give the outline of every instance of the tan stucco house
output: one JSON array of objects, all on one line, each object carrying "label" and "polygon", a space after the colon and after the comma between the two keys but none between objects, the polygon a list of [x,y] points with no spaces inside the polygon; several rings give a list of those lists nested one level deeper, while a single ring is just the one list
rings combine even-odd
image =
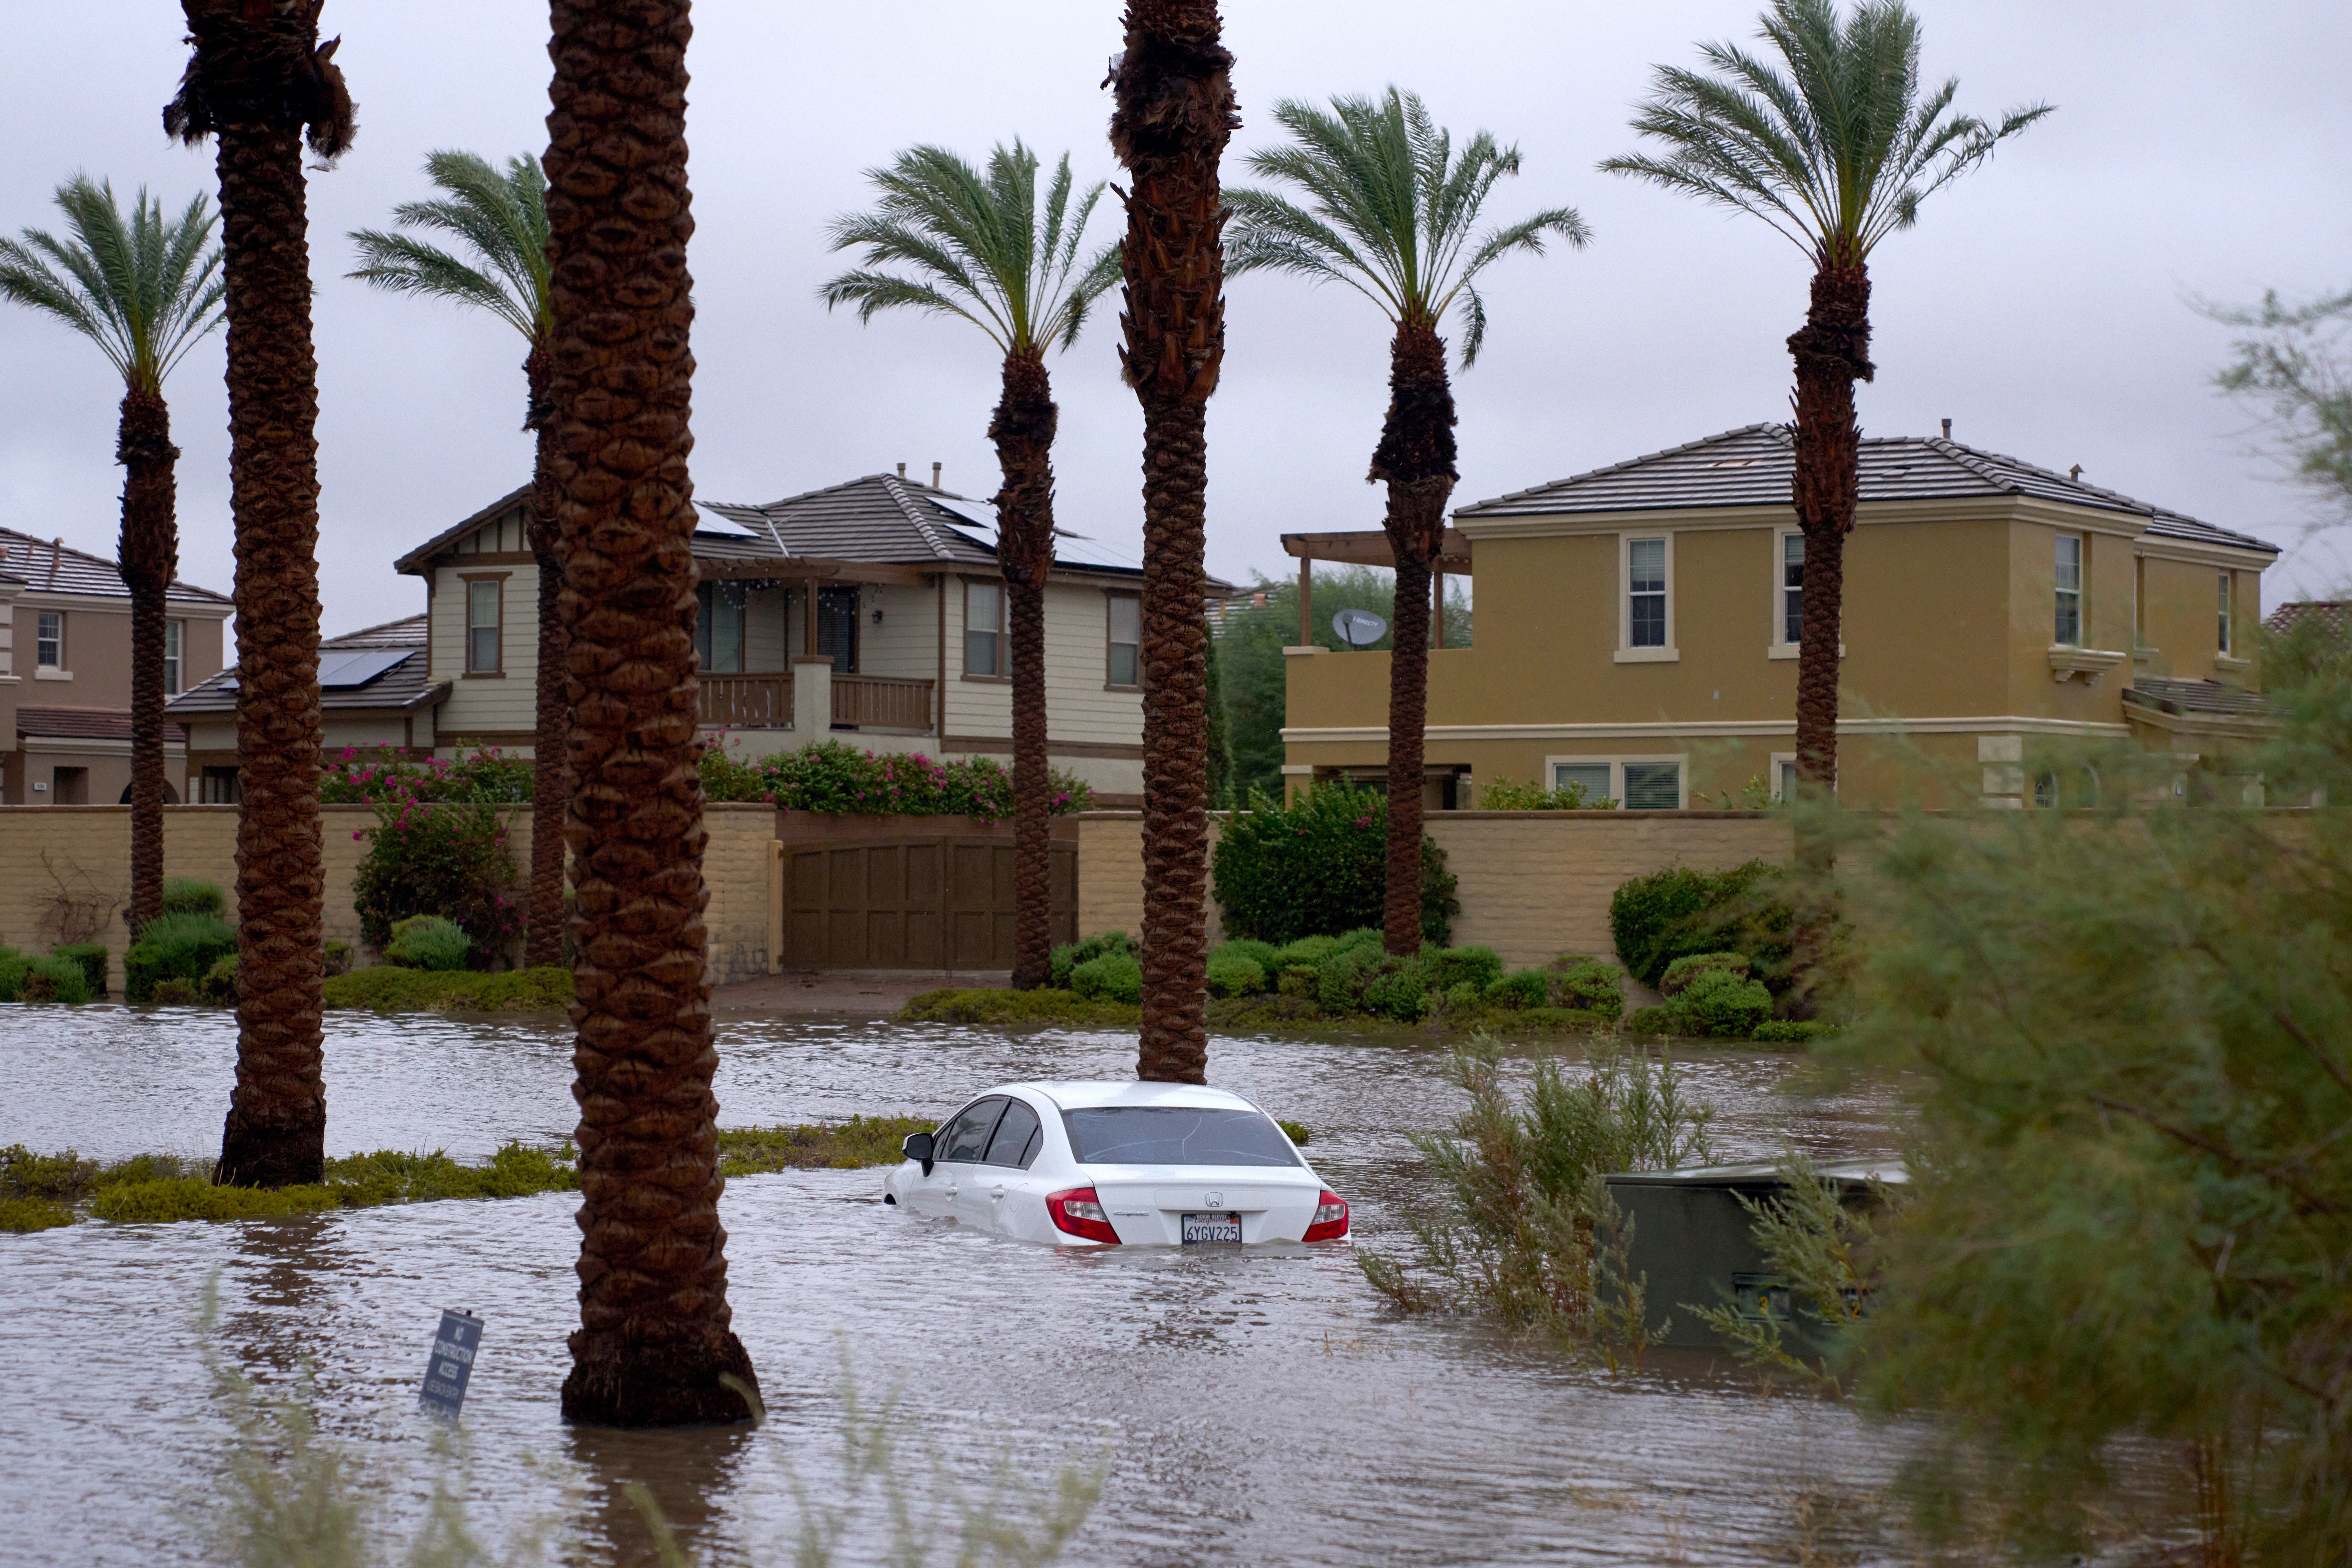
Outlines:
[{"label": "tan stucco house", "polygon": [[[0,805],[114,804],[127,800],[131,780],[131,614],[129,590],[112,560],[0,527]],[[225,626],[234,608],[227,595],[174,580],[167,592],[165,671],[167,692],[178,693],[221,669]],[[166,798],[186,799],[186,749],[177,729],[166,729]]]},{"label": "tan stucco house", "polygon": [[[1858,522],[1845,552],[1839,796],[1853,805],[1965,799],[2021,805],[2045,785],[2024,765],[2036,737],[2135,740],[2209,774],[2266,730],[2253,634],[2262,617],[2261,578],[2277,547],[2036,466],[1937,437],[1864,440]],[[1426,797],[1433,806],[1475,805],[1476,788],[1497,778],[1583,787],[1632,809],[1714,805],[1759,779],[1778,797],[1791,778],[1803,539],[1790,502],[1792,444],[1784,426],[1757,425],[1457,510],[1453,521],[1477,590],[1476,646],[1430,654]],[[1285,772],[1294,785],[1319,777],[1384,777],[1388,655],[1288,648]],[[1330,534],[1289,539],[1294,555],[1339,556]]]},{"label": "tan stucco house", "polygon": [[[880,473],[766,504],[704,504],[717,524],[694,539],[702,604],[698,630],[703,723],[738,754],[764,754],[832,737],[877,750],[922,751],[935,757],[1011,754],[1011,707],[1005,604],[987,506],[898,474]],[[416,658],[371,678],[398,706],[366,717],[384,729],[378,741],[445,754],[483,744],[530,758],[534,745],[538,573],[524,533],[526,489],[516,489],[417,546],[396,562],[398,572],[424,579],[428,605]],[[1141,801],[1140,571],[1072,536],[1058,553],[1046,593],[1047,681],[1051,761],[1090,784],[1103,805],[1135,805]],[[205,732],[199,743],[208,768],[228,767]],[[329,694],[331,747],[337,744],[333,692]]]}]

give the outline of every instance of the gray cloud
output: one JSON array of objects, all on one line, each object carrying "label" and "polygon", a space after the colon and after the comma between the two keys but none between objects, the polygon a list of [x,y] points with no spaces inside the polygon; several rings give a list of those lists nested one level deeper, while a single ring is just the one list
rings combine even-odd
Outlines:
[{"label": "gray cloud", "polygon": [[[1874,263],[1877,382],[1861,395],[1866,432],[1926,434],[1949,416],[1959,437],[2292,545],[2302,506],[2247,449],[2246,418],[2205,384],[2228,337],[2183,302],[2350,282],[2352,102],[2336,68],[2352,48],[2352,11],[2294,0],[2242,5],[1928,0],[1927,68],[1960,77],[1966,109],[2048,98],[2061,111],[1928,206],[1918,229],[1891,238]],[[860,171],[919,140],[975,153],[1014,134],[1109,178],[1101,61],[1117,45],[1117,2],[808,6],[704,0],[693,50],[698,494],[761,500],[904,462],[981,497],[996,483],[984,430],[996,386],[987,342],[961,323],[911,319],[864,327],[817,304],[824,219],[866,199]],[[1499,194],[1502,213],[1567,201],[1597,230],[1591,251],[1507,262],[1494,277],[1487,357],[1459,382],[1464,500],[1522,487],[1785,412],[1789,366],[1780,342],[1802,313],[1805,259],[1761,226],[1593,173],[1595,160],[1630,145],[1624,121],[1653,63],[1690,61],[1694,40],[1749,33],[1755,0],[1631,6],[1462,0],[1439,11],[1383,0],[1244,0],[1227,6],[1249,148],[1276,98],[1412,86],[1457,131],[1486,127],[1523,148],[1527,172]],[[515,0],[329,0],[362,127],[356,151],[311,184],[323,494],[322,581],[330,632],[414,611],[422,590],[389,571],[396,553],[525,478],[519,338],[492,320],[373,293],[349,281],[346,233],[423,191],[421,159],[441,145],[500,156],[544,145],[545,7]],[[1361,480],[1386,395],[1383,325],[1355,295],[1254,277],[1232,288],[1225,381],[1212,413],[1212,569],[1282,575],[1281,531],[1377,526],[1380,496]],[[50,224],[49,188],[78,167],[178,200],[212,181],[210,156],[168,146],[157,119],[184,57],[171,0],[105,0],[103,5],[10,8],[11,49],[0,66],[0,227]],[[110,460],[116,390],[94,351],[20,309],[0,311],[0,521],[111,553],[120,478]],[[1064,522],[1137,551],[1139,417],[1117,379],[1109,314],[1053,365],[1064,416],[1056,458]],[[231,574],[221,350],[215,339],[174,377],[185,576],[226,590]],[[2317,548],[2271,575],[2272,600],[2333,579],[2336,558]]]}]

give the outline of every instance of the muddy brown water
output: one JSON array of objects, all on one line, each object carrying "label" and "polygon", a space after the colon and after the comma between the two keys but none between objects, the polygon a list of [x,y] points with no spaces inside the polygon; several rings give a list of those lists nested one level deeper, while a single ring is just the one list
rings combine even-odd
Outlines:
[{"label": "muddy brown water", "polygon": [[[1759,1397],[1748,1382],[1691,1358],[1659,1357],[1640,1375],[1612,1379],[1473,1321],[1397,1318],[1367,1286],[1344,1246],[1212,1255],[1141,1248],[1079,1254],[992,1238],[881,1205],[879,1171],[786,1173],[733,1181],[723,1199],[735,1323],[760,1372],[772,1415],[765,1429],[625,1435],[567,1430],[556,1415],[574,1311],[574,1196],[436,1204],[230,1225],[80,1226],[0,1240],[0,1556],[21,1564],[160,1564],[207,1561],[198,1522],[222,1435],[194,1322],[200,1288],[219,1271],[222,1351],[278,1389],[310,1368],[320,1425],[355,1452],[394,1522],[415,1517],[434,1470],[415,1391],[439,1308],[470,1308],[488,1322],[464,1419],[476,1523],[563,1522],[565,1562],[646,1562],[646,1535],[620,1489],[645,1481],[701,1553],[787,1563],[802,1501],[838,1504],[845,1365],[858,1397],[898,1401],[912,1489],[982,1496],[997,1472],[1046,1489],[1063,1462],[1108,1464],[1103,1499],[1066,1559],[1080,1563],[1775,1563],[1848,1535],[1846,1561],[1875,1558],[1834,1502],[1882,1489],[1918,1433],[1808,1397]],[[102,1157],[215,1147],[234,1060],[234,1020],[218,1011],[0,1008],[0,1056],[9,1068],[0,1141]],[[1130,1076],[1131,1036],[722,1017],[722,1124],[802,1122],[864,1113],[944,1113],[965,1093],[1004,1079]],[[330,1152],[432,1147],[478,1159],[508,1138],[558,1140],[572,1128],[570,1041],[558,1021],[475,1023],[329,1015]],[[1440,1125],[1460,1102],[1424,1037],[1218,1038],[1210,1076],[1313,1130],[1312,1163],[1354,1205],[1357,1247],[1401,1246],[1402,1208],[1427,1191],[1406,1132]],[[1692,1088],[1717,1109],[1722,1157],[1769,1157],[1783,1136],[1824,1155],[1891,1150],[1893,1095],[1870,1085],[1822,1100],[1782,1094],[1796,1058],[1726,1048],[1684,1053]],[[862,1499],[866,1534],[844,1561],[871,1560],[878,1502]]]}]

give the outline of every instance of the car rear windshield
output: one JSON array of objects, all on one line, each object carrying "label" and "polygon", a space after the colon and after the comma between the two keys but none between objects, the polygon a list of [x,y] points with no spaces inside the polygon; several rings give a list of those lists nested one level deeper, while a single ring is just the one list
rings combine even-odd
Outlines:
[{"label": "car rear windshield", "polygon": [[1300,1163],[1282,1133],[1265,1115],[1255,1110],[1202,1108],[1111,1107],[1067,1110],[1064,1113],[1076,1160],[1087,1163],[1295,1167]]}]

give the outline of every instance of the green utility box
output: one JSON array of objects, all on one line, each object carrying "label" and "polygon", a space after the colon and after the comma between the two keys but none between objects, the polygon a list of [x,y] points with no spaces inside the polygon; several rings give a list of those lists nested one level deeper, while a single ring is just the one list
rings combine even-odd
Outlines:
[{"label": "green utility box", "polygon": [[[1602,1179],[1620,1211],[1633,1225],[1627,1264],[1633,1279],[1645,1279],[1644,1315],[1654,1343],[1705,1349],[1723,1349],[1723,1342],[1685,1304],[1709,1307],[1735,1301],[1743,1316],[1781,1318],[1788,1348],[1800,1352],[1821,1348],[1805,1331],[1810,1317],[1797,1314],[1788,1282],[1772,1273],[1753,1235],[1751,1216],[1739,1199],[1756,1203],[1780,1196],[1784,1184],[1779,1167],[1769,1163],[1607,1174]],[[1892,1156],[1838,1161],[1815,1165],[1819,1175],[1837,1184],[1847,1205],[1871,1205],[1873,1182],[1897,1185],[1908,1178],[1901,1161]]]}]

